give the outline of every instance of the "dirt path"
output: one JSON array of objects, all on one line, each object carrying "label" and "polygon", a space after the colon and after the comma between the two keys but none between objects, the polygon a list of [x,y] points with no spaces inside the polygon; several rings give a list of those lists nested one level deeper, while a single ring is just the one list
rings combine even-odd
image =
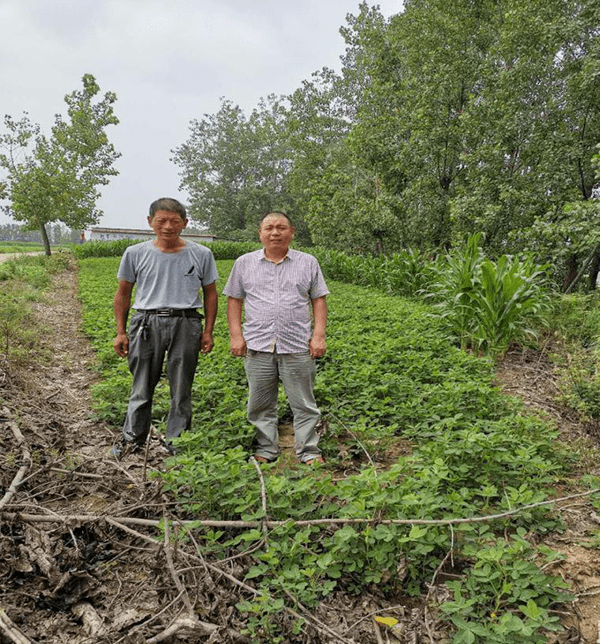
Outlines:
[{"label": "dirt path", "polygon": [[[103,644],[173,641],[204,642],[247,642],[233,605],[252,593],[241,585],[246,564],[243,557],[219,567],[200,558],[193,543],[183,541],[174,550],[151,524],[167,516],[183,519],[151,473],[165,467],[165,455],[158,440],[151,440],[147,455],[119,462],[105,456],[119,431],[91,419],[90,387],[94,382],[94,357],[81,330],[75,271],[62,273],[46,303],[34,305],[42,334],[34,367],[0,361],[0,498],[0,588],[0,641]],[[549,535],[544,543],[565,555],[549,567],[553,573],[562,575],[579,595],[563,616],[569,629],[549,642],[597,644],[600,613],[600,550],[587,547],[592,532],[600,530],[600,520],[588,498],[559,509],[566,526],[565,533]],[[554,368],[538,355],[509,355],[498,375],[507,392],[524,397],[530,406],[555,418],[568,443],[587,449],[590,455],[585,472],[599,476],[599,458],[583,427],[557,404]],[[306,618],[318,618],[292,643],[313,644],[335,641],[320,630],[319,622],[344,633],[344,627],[386,606],[380,595],[352,597],[340,591]],[[363,620],[344,641],[365,644],[378,643],[370,618]],[[407,608],[407,623],[414,614],[414,628],[406,632],[428,643],[419,608]],[[3,503],[20,470],[24,474],[13,495]],[[283,436],[282,447],[292,450],[290,435]],[[448,635],[438,631],[435,641],[441,644]]]},{"label": "dirt path", "polygon": [[44,253],[42,252],[26,252],[24,253],[0,253],[0,263],[1,263],[5,261],[26,255],[39,255]]}]

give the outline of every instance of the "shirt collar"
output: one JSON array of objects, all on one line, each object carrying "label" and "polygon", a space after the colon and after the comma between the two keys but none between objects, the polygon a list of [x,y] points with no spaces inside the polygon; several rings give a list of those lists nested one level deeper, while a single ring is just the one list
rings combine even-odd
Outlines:
[{"label": "shirt collar", "polygon": [[271,260],[267,259],[265,255],[265,250],[263,246],[261,256],[261,260],[276,264],[277,265],[282,263],[286,261],[287,260],[292,260],[292,256],[293,250],[289,247],[287,253],[280,262],[276,263]]}]

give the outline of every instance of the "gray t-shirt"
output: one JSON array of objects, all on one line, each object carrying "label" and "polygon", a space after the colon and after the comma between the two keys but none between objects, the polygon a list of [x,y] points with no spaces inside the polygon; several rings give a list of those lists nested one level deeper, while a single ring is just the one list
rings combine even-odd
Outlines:
[{"label": "gray t-shirt", "polygon": [[200,293],[201,287],[214,283],[218,278],[214,257],[209,249],[194,242],[186,242],[186,246],[176,253],[164,253],[155,246],[152,240],[128,247],[123,254],[117,275],[118,279],[137,284],[133,309],[159,309],[163,308],[186,309],[199,308],[203,305]]}]

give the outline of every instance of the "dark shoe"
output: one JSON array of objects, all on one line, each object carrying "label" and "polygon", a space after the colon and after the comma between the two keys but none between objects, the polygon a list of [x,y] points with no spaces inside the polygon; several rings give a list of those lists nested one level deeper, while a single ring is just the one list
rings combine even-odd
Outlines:
[{"label": "dark shoe", "polygon": [[164,445],[165,450],[167,451],[170,456],[173,456],[177,454],[178,450],[179,449],[172,444],[173,443],[165,442]]},{"label": "dark shoe", "polygon": [[128,454],[132,453],[136,451],[142,447],[142,444],[135,441],[128,441],[123,438],[117,444],[112,447],[108,454],[118,460],[120,460]]}]

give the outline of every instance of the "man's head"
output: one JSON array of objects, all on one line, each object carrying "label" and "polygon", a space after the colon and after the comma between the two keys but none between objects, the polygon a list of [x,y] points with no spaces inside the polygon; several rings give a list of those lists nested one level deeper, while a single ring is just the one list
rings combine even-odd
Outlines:
[{"label": "man's head", "polygon": [[286,253],[294,236],[295,230],[288,215],[282,212],[275,211],[266,213],[260,220],[259,235],[261,241],[267,253],[272,252],[276,252],[277,254]]},{"label": "man's head", "polygon": [[266,219],[273,216],[284,217],[287,221],[289,227],[294,228],[290,217],[285,212],[279,211],[268,211],[260,218],[259,225],[259,230],[261,229],[264,221]]},{"label": "man's head", "polygon": [[149,226],[153,229],[160,243],[170,246],[174,244],[180,244],[179,237],[181,233],[186,227],[188,222],[185,209],[179,201],[171,198],[161,198],[151,204],[148,219]]},{"label": "man's head", "polygon": [[178,214],[183,221],[187,222],[187,214],[184,206],[174,198],[166,198],[161,198],[155,201],[150,205],[149,212],[149,219],[152,220],[157,212],[160,211],[172,212]]}]

